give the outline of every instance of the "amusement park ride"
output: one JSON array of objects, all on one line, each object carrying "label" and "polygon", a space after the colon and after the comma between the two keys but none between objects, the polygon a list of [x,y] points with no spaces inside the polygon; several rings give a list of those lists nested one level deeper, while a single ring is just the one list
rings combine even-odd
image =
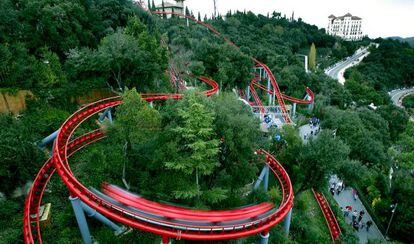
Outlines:
[{"label": "amusement park ride", "polygon": [[[70,198],[83,240],[88,244],[92,241],[85,215],[95,218],[115,231],[116,236],[128,230],[125,226],[162,236],[162,243],[170,243],[171,239],[182,240],[211,241],[235,239],[260,234],[261,243],[268,243],[270,229],[285,219],[285,230],[288,234],[293,206],[294,193],[289,176],[283,167],[274,157],[264,150],[257,150],[256,153],[263,155],[265,159],[265,165],[253,188],[257,188],[262,184],[267,191],[270,171],[279,182],[282,193],[282,199],[278,206],[269,202],[235,209],[215,211],[195,210],[150,201],[119,187],[104,182],[102,191],[84,186],[73,174],[70,167],[69,158],[82,149],[106,137],[103,131],[97,129],[76,138],[73,137],[75,131],[84,122],[93,116],[100,115],[101,122],[106,116],[111,122],[113,109],[122,103],[122,99],[118,97],[111,97],[84,106],[69,117],[57,132],[44,139],[44,145],[53,141],[53,154],[40,169],[26,198],[23,221],[24,239],[25,243],[42,243],[40,217],[40,211],[45,190],[53,174],[57,172],[70,193]],[[273,118],[278,117],[283,123],[290,124],[292,120],[286,108],[285,101],[293,102],[294,111],[297,104],[313,104],[314,96],[312,91],[307,87],[305,99],[298,99],[282,94],[274,76],[268,66],[253,58],[255,65],[253,69],[255,75],[247,90],[247,96],[242,90],[241,94],[248,104],[252,104],[261,118],[266,114],[272,114]],[[314,192],[315,196],[320,205],[328,224],[333,242],[340,236],[340,230],[335,218],[322,194]],[[183,95],[178,93],[174,94],[142,94],[142,99],[148,102],[182,99]],[[205,27],[231,45],[237,46],[211,26],[188,16],[172,12],[154,12],[154,14],[174,14],[193,21]],[[206,77],[197,78],[212,88],[202,93],[207,96],[211,96],[219,91],[219,87],[216,82]],[[255,88],[263,89],[269,96],[269,107],[263,106]],[[173,69],[170,69],[171,82],[177,87],[183,89],[182,81],[177,77]],[[253,104],[248,102],[251,94],[254,100]],[[261,84],[263,80],[268,82],[267,87]]]}]

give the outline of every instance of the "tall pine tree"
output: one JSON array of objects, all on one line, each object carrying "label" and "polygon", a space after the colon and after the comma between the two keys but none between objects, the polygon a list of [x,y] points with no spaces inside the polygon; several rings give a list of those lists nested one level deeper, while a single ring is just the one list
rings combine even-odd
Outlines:
[{"label": "tall pine tree", "polygon": [[208,109],[202,102],[200,96],[194,93],[190,93],[182,102],[178,111],[179,121],[178,125],[171,129],[171,131],[177,139],[176,146],[180,156],[169,162],[165,162],[165,166],[170,169],[176,170],[188,175],[192,175],[195,179],[195,187],[187,187],[187,189],[181,189],[174,192],[176,198],[190,199],[202,195],[200,187],[200,177],[212,174],[215,168],[219,166],[218,158],[219,148],[219,143],[214,132],[213,125],[215,114]]},{"label": "tall pine tree", "polygon": [[316,66],[316,48],[314,43],[313,42],[310,48],[309,55],[309,67],[311,70],[315,70]]}]

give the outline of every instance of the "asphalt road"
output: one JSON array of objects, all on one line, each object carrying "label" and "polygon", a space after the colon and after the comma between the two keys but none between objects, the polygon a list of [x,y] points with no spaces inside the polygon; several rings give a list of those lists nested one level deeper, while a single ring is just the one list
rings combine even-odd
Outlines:
[{"label": "asphalt road", "polygon": [[351,67],[354,62],[359,62],[361,57],[366,56],[369,52],[368,53],[368,48],[363,48],[365,49],[359,50],[353,55],[349,57],[345,60],[337,63],[332,67],[329,68],[325,70],[325,73],[332,78],[337,80],[342,84],[344,84],[345,80],[343,76],[346,69],[350,67]]},{"label": "asphalt road", "polygon": [[394,90],[390,92],[389,93],[389,94],[394,105],[398,106],[399,107],[403,108],[402,101],[404,97],[414,93],[414,87],[412,88],[406,88]]}]

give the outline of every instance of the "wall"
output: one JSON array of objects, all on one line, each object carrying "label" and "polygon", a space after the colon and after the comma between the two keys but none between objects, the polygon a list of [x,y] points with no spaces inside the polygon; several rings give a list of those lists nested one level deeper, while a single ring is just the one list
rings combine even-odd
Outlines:
[{"label": "wall", "polygon": [[31,91],[23,90],[21,90],[15,93],[4,92],[0,93],[0,113],[9,113],[9,112],[15,115],[26,108],[26,97],[33,97],[33,95]]}]

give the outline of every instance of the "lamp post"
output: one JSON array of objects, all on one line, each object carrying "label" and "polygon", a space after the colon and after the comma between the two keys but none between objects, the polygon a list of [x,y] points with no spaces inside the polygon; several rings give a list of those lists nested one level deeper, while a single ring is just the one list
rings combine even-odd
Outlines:
[{"label": "lamp post", "polygon": [[394,204],[390,206],[393,209],[391,210],[392,214],[386,230],[385,237],[386,238],[387,238],[388,232],[394,216],[398,203],[397,202],[394,206]]}]

